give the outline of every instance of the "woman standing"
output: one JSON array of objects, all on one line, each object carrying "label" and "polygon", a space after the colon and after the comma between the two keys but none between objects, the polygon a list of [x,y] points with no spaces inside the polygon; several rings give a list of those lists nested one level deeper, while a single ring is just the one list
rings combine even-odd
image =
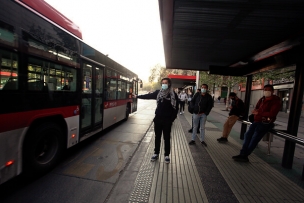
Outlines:
[{"label": "woman standing", "polygon": [[188,96],[187,95],[184,90],[183,90],[181,94],[179,95],[180,107],[180,114],[184,113],[182,114],[184,114],[185,103],[187,99]]},{"label": "woman standing", "polygon": [[148,99],[157,99],[157,107],[155,113],[154,123],[155,139],[155,143],[154,154],[151,159],[152,162],[159,158],[160,147],[161,141],[161,136],[163,132],[165,144],[165,162],[170,164],[170,157],[169,159],[170,149],[170,136],[172,124],[177,117],[178,109],[178,96],[173,90],[171,86],[171,82],[170,78],[163,78],[161,81],[162,86],[162,90],[157,90],[150,94],[141,95],[135,96],[137,95],[133,94],[133,98]]}]

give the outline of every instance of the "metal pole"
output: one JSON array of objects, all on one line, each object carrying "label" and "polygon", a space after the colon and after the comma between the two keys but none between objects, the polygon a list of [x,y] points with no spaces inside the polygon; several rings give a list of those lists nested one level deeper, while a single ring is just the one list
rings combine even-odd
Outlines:
[{"label": "metal pole", "polygon": [[[297,58],[296,66],[296,70],[294,84],[293,93],[289,117],[287,129],[287,133],[293,135],[293,136],[297,136],[300,118],[302,110],[303,101],[304,81],[304,62],[302,58],[304,54],[304,47],[299,47]],[[284,152],[283,153],[282,166],[285,168],[291,169],[292,167],[294,155],[295,147],[295,143],[287,140],[285,140]]]},{"label": "metal pole", "polygon": [[199,89],[200,84],[198,83],[200,82],[199,79],[199,71],[197,71],[196,76],[196,90]]},{"label": "metal pole", "polygon": [[[248,116],[250,104],[251,91],[252,81],[252,75],[248,75],[247,78],[246,86],[245,103],[245,114],[243,119],[246,120],[248,119]],[[240,137],[241,141],[242,140],[244,139],[244,135],[247,129],[247,125],[243,123],[242,122]]]}]

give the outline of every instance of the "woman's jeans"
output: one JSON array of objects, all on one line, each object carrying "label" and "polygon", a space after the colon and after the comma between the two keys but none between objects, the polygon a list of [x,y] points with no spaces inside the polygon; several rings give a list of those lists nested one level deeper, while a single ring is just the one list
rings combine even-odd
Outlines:
[{"label": "woman's jeans", "polygon": [[199,122],[200,122],[201,132],[200,130],[201,141],[204,141],[205,129],[205,125],[207,118],[206,114],[199,115],[197,114],[193,114],[193,129],[192,140],[195,140],[195,137],[196,135]]},{"label": "woman's jeans", "polygon": [[274,124],[272,123],[268,124],[264,124],[261,122],[253,122],[250,126],[248,131],[245,134],[243,145],[242,149],[241,150],[240,155],[246,156],[246,157],[250,155],[256,147],[260,141],[269,130],[274,127]]}]

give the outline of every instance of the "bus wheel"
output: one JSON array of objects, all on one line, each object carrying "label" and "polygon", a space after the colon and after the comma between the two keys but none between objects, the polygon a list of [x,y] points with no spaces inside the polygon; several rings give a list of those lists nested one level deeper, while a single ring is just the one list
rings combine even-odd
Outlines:
[{"label": "bus wheel", "polygon": [[125,121],[127,121],[129,117],[130,109],[130,108],[127,104],[126,110],[126,114]]},{"label": "bus wheel", "polygon": [[24,145],[24,152],[23,150],[24,158],[24,167],[25,173],[31,175],[43,173],[52,168],[58,162],[63,151],[63,133],[61,129],[58,125],[54,123],[49,122],[41,125],[34,129],[26,139]]}]

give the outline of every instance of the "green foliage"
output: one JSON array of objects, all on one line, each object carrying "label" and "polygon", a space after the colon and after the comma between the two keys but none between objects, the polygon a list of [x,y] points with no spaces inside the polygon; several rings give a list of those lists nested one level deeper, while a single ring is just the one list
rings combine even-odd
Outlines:
[{"label": "green foliage", "polygon": [[240,83],[246,82],[246,77],[227,76],[217,75],[212,75],[205,71],[201,71],[200,74],[200,84],[207,84],[209,87],[209,89],[212,89],[214,83],[219,87],[226,86],[231,88],[236,85]]},{"label": "green foliage", "polygon": [[260,82],[261,85],[262,83],[262,79],[264,79],[264,81],[276,80],[287,79],[291,81],[295,80],[294,79],[295,71],[295,67],[286,67],[288,68],[277,69],[269,70],[271,71],[262,72],[258,74],[253,75],[253,80],[257,81],[258,79]]}]

